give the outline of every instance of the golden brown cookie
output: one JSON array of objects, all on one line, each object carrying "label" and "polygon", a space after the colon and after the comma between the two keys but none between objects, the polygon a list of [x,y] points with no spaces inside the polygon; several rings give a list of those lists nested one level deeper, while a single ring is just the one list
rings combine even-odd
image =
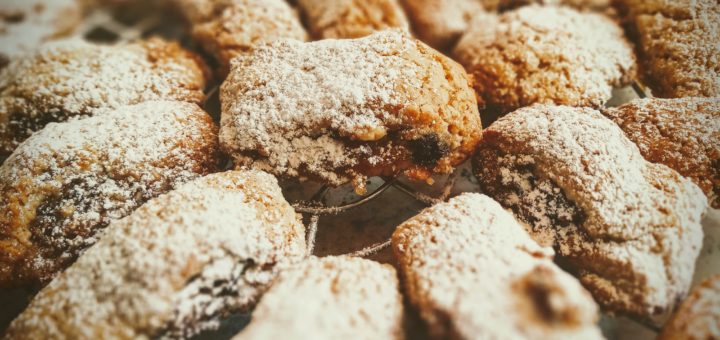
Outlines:
[{"label": "golden brown cookie", "polygon": [[510,9],[528,4],[565,5],[581,9],[596,10],[605,10],[609,5],[610,0],[401,0],[404,7],[413,26],[413,30],[421,40],[438,49],[445,50],[452,48],[458,39],[467,29],[473,18],[486,11],[492,12]]},{"label": "golden brown cookie", "polygon": [[395,270],[389,265],[355,257],[341,256],[331,256],[320,258],[311,257],[303,262],[283,270],[264,296],[254,312],[250,324],[233,339],[298,339],[302,338],[325,339],[403,339],[403,307]]},{"label": "golden brown cookie", "polygon": [[351,181],[362,192],[365,177],[383,175],[392,176],[403,172],[412,178],[425,180],[433,173],[447,173],[472,153],[481,133],[481,125],[474,94],[469,86],[467,76],[460,65],[400,31],[382,31],[364,38],[349,40],[326,40],[310,43],[279,41],[258,48],[252,54],[238,59],[221,89],[222,114],[220,139],[223,149],[233,157],[236,166],[251,166],[286,177],[315,179],[335,186]]},{"label": "golden brown cookie", "polygon": [[100,241],[88,250],[71,266],[38,294],[23,313],[10,326],[6,335],[7,339],[86,339],[115,338],[120,339],[187,338],[203,330],[216,328],[220,318],[230,313],[245,310],[255,304],[282,266],[304,258],[306,250],[303,225],[292,207],[285,201],[275,178],[266,173],[251,171],[213,174],[186,184],[176,190],[151,200],[126,218],[111,223]]},{"label": "golden brown cookie", "polygon": [[298,0],[298,6],[302,11],[311,33],[316,39],[326,39],[335,38],[339,39],[352,38],[359,38],[381,30],[395,28],[405,30],[409,30],[409,25],[403,10],[397,0]]},{"label": "golden brown cookie", "polygon": [[0,72],[0,156],[7,156],[22,141],[51,122],[66,121],[69,117],[94,115],[123,106],[150,100],[175,100],[199,103],[203,102],[205,85],[204,64],[197,56],[181,48],[178,44],[154,38],[136,43],[112,46],[91,44],[77,40],[70,40],[47,43],[35,52],[14,60]]},{"label": "golden brown cookie", "polygon": [[480,99],[490,111],[502,114],[535,103],[550,103],[577,106],[601,107],[610,98],[613,86],[623,86],[634,78],[636,66],[632,48],[624,38],[622,29],[608,17],[600,14],[578,11],[564,7],[545,7],[532,5],[498,15],[488,14],[478,16],[455,48],[454,55],[474,79],[474,87]]},{"label": "golden brown cookie", "polygon": [[71,34],[81,22],[83,13],[83,8],[81,0],[2,0],[0,4],[0,68],[8,64],[10,60],[33,50],[44,42]]},{"label": "golden brown cookie", "polygon": [[534,105],[514,112],[501,118],[486,129],[474,160],[474,168],[482,190],[515,213],[518,219],[527,224],[531,235],[543,245],[552,245],[566,268],[575,273],[601,306],[609,312],[648,317],[668,311],[687,294],[703,239],[701,220],[707,206],[707,198],[694,183],[666,166],[646,161],[638,149],[613,122],[594,109],[547,105]]},{"label": "golden brown cookie", "polygon": [[605,109],[604,114],[616,122],[630,139],[637,144],[644,157],[651,162],[664,164],[691,179],[704,191],[713,208],[720,208],[720,98],[687,97],[675,99],[643,99],[634,101],[616,108]]},{"label": "golden brown cookie", "polygon": [[190,23],[193,38],[201,45],[203,49],[214,57],[220,65],[219,72],[223,78],[229,71],[231,59],[247,53],[254,47],[259,44],[279,39],[293,39],[303,41],[307,40],[307,35],[295,10],[285,0],[173,0]]},{"label": "golden brown cookie", "polygon": [[716,339],[720,338],[720,275],[715,275],[705,280],[694,288],[671,319],[665,325],[658,339],[663,340],[697,340]]},{"label": "golden brown cookie", "polygon": [[720,96],[720,7],[716,0],[615,0],[626,15],[629,30],[637,41],[640,58],[645,75],[645,81],[651,88],[655,96],[672,98],[693,96],[714,97]]},{"label": "golden brown cookie", "polygon": [[56,273],[72,263],[83,250],[96,242],[100,231],[113,220],[122,218],[149,199],[167,191],[179,184],[217,169],[217,129],[208,114],[194,104],[182,102],[163,102],[159,101],[127,106],[97,116],[60,123],[51,123],[22,143],[0,167],[0,287],[9,287],[35,283],[46,284]]},{"label": "golden brown cookie", "polygon": [[428,323],[430,334],[438,338],[475,339],[489,338],[526,339],[556,339],[567,338],[602,339],[601,332],[595,324],[599,318],[597,306],[575,278],[559,269],[553,262],[552,248],[539,246],[515,219],[496,202],[482,194],[466,193],[424,210],[398,227],[392,236],[392,245],[402,273],[404,286],[410,301],[419,309],[421,317]]}]

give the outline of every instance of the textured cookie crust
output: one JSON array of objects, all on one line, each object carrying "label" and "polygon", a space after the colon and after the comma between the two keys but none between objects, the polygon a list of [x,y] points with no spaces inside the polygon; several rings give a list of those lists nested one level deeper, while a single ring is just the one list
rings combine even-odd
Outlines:
[{"label": "textured cookie crust", "polygon": [[298,339],[302,338],[323,339],[402,339],[403,306],[395,270],[391,266],[360,258],[343,256],[335,256],[320,258],[312,257],[303,262],[282,271],[262,299],[253,313],[251,324],[233,339]]},{"label": "textured cookie crust", "polygon": [[535,103],[550,103],[577,106],[601,107],[610,97],[613,86],[621,86],[630,82],[635,75],[636,66],[633,50],[624,37],[621,27],[604,15],[578,11],[564,7],[546,7],[532,5],[498,15],[491,14],[479,15],[455,48],[454,55],[474,78],[474,87],[481,101],[491,110],[504,113]]},{"label": "textured cookie crust", "polygon": [[403,10],[397,0],[299,0],[298,4],[302,11],[311,33],[315,39],[327,39],[336,38],[340,39],[351,38],[358,38],[366,36],[380,30],[394,28],[405,30],[409,30],[409,25]]},{"label": "textured cookie crust", "polygon": [[36,48],[44,42],[70,34],[81,23],[83,11],[81,0],[3,0],[0,4],[0,68],[8,64],[10,60]]},{"label": "textured cookie crust", "polygon": [[220,65],[219,73],[223,77],[229,72],[231,59],[247,53],[254,47],[262,43],[280,39],[293,39],[303,41],[307,40],[307,35],[295,10],[284,0],[174,0],[181,13],[186,17],[191,26],[192,35],[200,44],[205,51],[214,56]]},{"label": "textured cookie crust", "polygon": [[45,283],[54,277],[55,273],[73,262],[82,251],[97,241],[98,233],[111,221],[124,217],[147,200],[171,189],[177,185],[215,170],[217,166],[217,129],[208,114],[194,104],[182,102],[145,102],[92,117],[60,123],[51,123],[22,143],[0,167],[0,287],[17,286],[32,283]]},{"label": "textured cookie crust", "polygon": [[365,176],[394,175],[404,172],[412,178],[425,179],[432,173],[447,173],[472,153],[481,133],[481,125],[474,94],[461,66],[400,31],[382,31],[361,39],[347,40],[326,40],[310,43],[279,41],[258,48],[250,55],[237,59],[229,76],[221,88],[222,115],[220,141],[224,150],[233,157],[236,166],[251,166],[286,177],[310,178],[337,185],[352,181],[361,192]]},{"label": "textured cookie crust", "polygon": [[186,184],[174,191],[151,200],[129,216],[111,224],[100,241],[84,253],[77,261],[39,293],[24,312],[10,326],[6,335],[8,339],[44,339],[57,338],[80,339],[109,338],[146,339],[162,337],[186,338],[202,330],[217,326],[220,316],[252,306],[274,277],[279,267],[305,257],[304,228],[293,208],[285,201],[275,178],[265,173],[252,171],[213,174]]},{"label": "textured cookie crust", "polygon": [[630,33],[636,38],[640,57],[643,62],[646,83],[651,87],[655,96],[672,98],[694,96],[715,97],[720,96],[720,6],[716,0],[615,0],[625,15]]},{"label": "textured cookie crust", "polygon": [[62,121],[74,116],[94,115],[123,106],[150,100],[174,100],[201,103],[204,98],[203,90],[205,86],[204,65],[197,56],[181,48],[178,44],[153,38],[139,43],[111,46],[90,44],[79,40],[70,40],[47,43],[35,52],[14,60],[0,72],[0,156],[6,156],[22,141],[48,123]]},{"label": "textured cookie crust", "polygon": [[720,275],[716,275],[707,279],[694,288],[675,314],[665,325],[658,339],[663,340],[694,340],[715,339],[720,338]]},{"label": "textured cookie crust", "polygon": [[712,207],[720,209],[720,98],[687,97],[676,99],[647,99],[637,100],[619,107],[606,109],[603,113],[617,123],[632,142],[636,143],[644,157],[651,162],[665,164],[682,175],[690,178],[704,191]]},{"label": "textured cookie crust", "polygon": [[516,216],[528,225],[531,235],[544,245],[553,245],[562,263],[576,274],[598,302],[608,311],[645,317],[669,311],[677,301],[685,296],[691,282],[696,258],[701,248],[703,235],[700,222],[708,201],[696,184],[664,165],[651,163],[645,160],[636,146],[623,133],[619,127],[596,110],[563,106],[535,105],[514,112],[498,120],[485,131],[474,162],[476,175],[484,192],[515,212]]},{"label": "textured cookie crust", "polygon": [[400,225],[392,236],[392,245],[403,275],[403,282],[410,301],[419,308],[421,316],[429,325],[431,334],[439,338],[474,339],[484,338],[509,339],[561,339],[565,338],[602,339],[599,328],[595,324],[598,319],[598,307],[576,279],[559,269],[553,262],[553,249],[539,246],[515,219],[496,202],[485,195],[466,193],[427,209]]}]

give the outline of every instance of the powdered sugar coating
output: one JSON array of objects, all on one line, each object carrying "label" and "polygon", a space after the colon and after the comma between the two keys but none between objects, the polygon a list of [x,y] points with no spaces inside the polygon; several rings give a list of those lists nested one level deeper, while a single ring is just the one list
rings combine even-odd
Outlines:
[{"label": "powdered sugar coating", "polygon": [[675,314],[665,325],[658,339],[663,340],[670,340],[674,339],[683,340],[694,340],[713,339],[720,338],[720,275],[714,275],[701,283],[692,290],[688,297],[682,304]]},{"label": "powdered sugar coating", "polygon": [[54,274],[74,261],[80,252],[97,241],[97,233],[113,220],[124,217],[147,200],[193,178],[216,170],[218,161],[217,148],[217,129],[209,116],[195,104],[180,102],[146,102],[138,105],[127,106],[97,116],[60,123],[51,123],[22,143],[0,167],[0,247],[0,286],[14,286],[37,282],[43,283],[50,280]]},{"label": "powdered sugar coating", "polygon": [[695,260],[702,244],[701,219],[708,201],[697,186],[666,166],[645,161],[637,148],[614,123],[593,109],[546,105],[535,105],[514,112],[500,119],[486,130],[475,160],[476,174],[484,191],[515,212],[520,219],[528,224],[532,235],[545,244],[554,246],[562,260],[575,272],[601,305],[609,311],[647,317],[667,311],[686,294],[692,278]]},{"label": "powdered sugar coating", "polygon": [[603,337],[595,324],[598,319],[598,307],[576,279],[560,270],[552,261],[554,255],[552,249],[538,245],[515,219],[496,202],[485,195],[466,193],[427,209],[399,226],[392,236],[394,252],[399,262],[406,290],[411,302],[418,307],[424,320],[429,323],[431,334],[440,338],[481,338],[552,339],[570,338],[599,339]]},{"label": "powdered sugar coating", "polygon": [[577,106],[601,107],[611,96],[612,87],[629,83],[635,75],[635,58],[632,48],[625,38],[622,29],[608,17],[595,13],[579,12],[570,8],[532,5],[498,15],[490,14],[478,15],[455,49],[453,54],[474,78],[474,87],[482,102],[490,108],[504,113],[535,103],[550,103]]},{"label": "powdered sugar coating", "polygon": [[400,31],[383,31],[364,38],[351,40],[326,40],[310,43],[279,41],[259,47],[250,55],[236,59],[231,73],[221,88],[222,115],[220,141],[224,150],[232,156],[237,166],[250,166],[288,177],[309,177],[337,185],[353,180],[357,183],[365,176],[394,175],[403,171],[415,178],[427,178],[431,172],[448,172],[474,149],[481,128],[475,100],[464,72],[460,66]]},{"label": "powdered sugar coating", "polygon": [[298,5],[303,13],[311,33],[316,39],[351,38],[359,38],[380,30],[394,28],[409,31],[409,25],[403,10],[397,0],[299,0]]},{"label": "powdered sugar coating", "polygon": [[[220,315],[251,306],[275,275],[278,265],[303,258],[305,254],[304,229],[297,214],[283,198],[276,180],[270,175],[260,172],[228,172],[206,176],[186,184],[174,191],[151,200],[129,216],[110,225],[101,240],[37,295],[30,305],[11,325],[7,332],[8,339],[23,338],[130,338],[148,339],[163,336],[189,336],[212,325]],[[203,288],[195,287],[198,282],[208,283]],[[221,292],[212,290],[219,287],[224,288]]]},{"label": "powdered sugar coating", "polygon": [[44,42],[70,34],[81,22],[83,11],[80,0],[3,0],[0,4],[0,68],[6,65],[10,60],[35,49]]},{"label": "powdered sugar coating", "polygon": [[398,289],[398,281],[395,270],[391,266],[360,258],[343,256],[330,256],[321,258],[311,257],[301,263],[283,270],[259,303],[247,328],[232,339],[285,339],[302,338],[325,339],[403,339],[402,321],[403,317],[402,299]]},{"label": "powdered sugar coating", "polygon": [[691,178],[705,193],[713,208],[720,208],[720,98],[687,97],[675,99],[646,99],[636,100],[619,107],[606,109],[604,114],[615,121],[632,141],[637,144],[644,157],[649,161],[664,164],[679,172],[683,176]]},{"label": "powdered sugar coating", "polygon": [[136,43],[110,46],[93,44],[78,40],[67,40],[47,43],[35,51],[12,61],[10,65],[0,72],[0,155],[7,155],[24,139],[50,122],[63,121],[74,116],[94,115],[123,106],[150,100],[175,100],[201,103],[204,98],[205,77],[203,73],[204,65],[197,56],[183,49],[176,43],[166,42],[156,37]]}]

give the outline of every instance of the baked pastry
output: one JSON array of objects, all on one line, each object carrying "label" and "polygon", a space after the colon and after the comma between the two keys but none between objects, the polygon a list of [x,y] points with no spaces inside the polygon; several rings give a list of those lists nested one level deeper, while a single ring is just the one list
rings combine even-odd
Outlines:
[{"label": "baked pastry", "polygon": [[398,289],[398,281],[395,270],[389,265],[354,257],[342,256],[321,258],[312,257],[303,262],[282,271],[271,287],[263,297],[253,314],[250,324],[238,335],[232,339],[289,339],[310,338],[319,339],[403,339],[403,310],[402,299]]},{"label": "baked pastry", "polygon": [[411,303],[419,309],[420,316],[428,323],[430,334],[438,338],[471,339],[489,338],[526,339],[569,338],[602,339],[601,331],[595,324],[599,319],[597,306],[575,278],[559,269],[553,262],[553,250],[537,244],[516,220],[496,202],[482,194],[466,193],[424,210],[398,227],[392,237],[392,245],[402,273],[404,286]]},{"label": "baked pastry", "polygon": [[658,339],[663,340],[693,340],[716,339],[720,338],[720,275],[715,275],[705,280],[692,290],[687,299],[683,302],[678,310],[675,314],[665,325]]},{"label": "baked pastry", "polygon": [[608,8],[610,0],[401,0],[413,25],[413,29],[420,39],[432,46],[441,50],[446,50],[452,48],[456,41],[467,29],[473,18],[486,11],[492,12],[500,10],[505,10],[533,3],[549,5],[569,5],[580,9],[601,10]]},{"label": "baked pastry", "polygon": [[0,68],[4,67],[11,59],[33,50],[46,41],[68,35],[73,32],[81,22],[83,14],[83,7],[80,0],[3,0],[0,4]]},{"label": "baked pastry", "polygon": [[46,283],[58,272],[73,262],[82,251],[96,242],[100,231],[113,220],[122,218],[149,199],[167,191],[179,184],[216,170],[218,162],[217,151],[217,129],[208,114],[194,104],[182,102],[145,102],[92,117],[48,125],[21,144],[0,167],[0,268],[0,287],[9,287],[35,283]]},{"label": "baked pastry", "polygon": [[601,107],[611,96],[612,87],[626,85],[634,78],[636,66],[632,48],[625,38],[619,25],[604,15],[588,12],[579,12],[571,8],[531,5],[498,15],[488,14],[478,16],[455,48],[454,55],[474,79],[474,87],[482,103],[492,112],[503,114],[534,103],[550,103],[577,106]]},{"label": "baked pastry", "polygon": [[147,40],[131,44],[111,46],[90,44],[78,40],[62,41],[48,43],[29,55],[13,60],[10,65],[0,72],[0,156],[7,156],[18,144],[50,122],[64,121],[71,117],[93,115],[122,106],[150,100],[175,100],[199,103],[203,102],[205,85],[204,64],[197,56],[175,44],[156,38]]},{"label": "baked pastry", "polygon": [[409,25],[403,10],[397,0],[367,0],[363,1],[347,0],[298,0],[298,6],[302,11],[311,33],[316,39],[332,39],[359,38],[380,30],[394,28],[409,31]]},{"label": "baked pastry", "polygon": [[644,81],[651,87],[653,95],[661,97],[679,97],[696,96],[715,97],[720,96],[720,14],[720,7],[716,0],[615,0],[625,16],[630,33],[637,41],[640,59],[645,73]]},{"label": "baked pastry", "polygon": [[648,162],[617,125],[594,109],[546,105],[535,105],[514,112],[500,119],[486,129],[474,160],[475,172],[483,191],[514,212],[519,220],[527,224],[531,235],[542,244],[554,246],[560,260],[570,271],[574,272],[600,305],[610,312],[641,317],[651,317],[669,310],[687,294],[703,239],[701,220],[707,206],[707,199],[694,183],[666,166]]},{"label": "baked pastry", "polygon": [[704,191],[713,208],[720,209],[720,98],[688,97],[675,99],[643,99],[634,101],[616,108],[605,109],[604,114],[617,123],[625,133],[639,148],[644,157],[651,162],[664,164],[691,179]]},{"label": "baked pastry", "polygon": [[231,59],[247,53],[256,45],[278,39],[294,39],[303,41],[307,40],[307,34],[301,23],[297,13],[285,0],[173,0],[190,23],[193,38],[201,45],[204,50],[213,56],[219,64],[222,78],[229,72]]},{"label": "baked pastry", "polygon": [[352,180],[358,192],[363,192],[366,176],[405,174],[414,179],[427,179],[433,173],[447,173],[472,153],[481,133],[481,125],[475,98],[462,67],[401,31],[389,30],[375,33],[365,38],[346,40],[326,40],[309,43],[293,41],[277,41],[255,49],[251,54],[237,59],[229,76],[222,86],[220,95],[222,106],[220,142],[223,149],[232,156],[237,167],[248,166],[265,170],[284,177],[311,178],[337,186]]},{"label": "baked pastry", "polygon": [[252,171],[213,174],[186,184],[176,190],[151,200],[126,218],[111,223],[101,240],[82,255],[76,262],[38,293],[27,309],[13,321],[6,333],[6,339],[39,339],[62,338],[74,339],[113,338],[135,339],[164,338],[186,338],[217,326],[219,318],[229,313],[247,309],[255,303],[281,267],[305,256],[304,228],[293,208],[285,201],[274,177],[265,173]]}]

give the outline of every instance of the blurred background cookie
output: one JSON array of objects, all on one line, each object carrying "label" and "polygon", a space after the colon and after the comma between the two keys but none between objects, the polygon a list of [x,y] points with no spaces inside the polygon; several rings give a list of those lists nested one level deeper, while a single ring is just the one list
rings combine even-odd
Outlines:
[{"label": "blurred background cookie", "polygon": [[72,263],[83,250],[96,242],[101,230],[113,220],[121,219],[149,199],[167,191],[184,182],[216,170],[218,164],[217,143],[217,129],[208,114],[194,104],[182,102],[165,102],[159,101],[127,106],[97,116],[60,123],[51,123],[22,143],[0,167],[0,279],[0,287],[12,287],[38,283],[42,285],[52,279],[56,273]]},{"label": "blurred background cookie", "polygon": [[720,338],[720,275],[716,275],[707,279],[694,288],[671,319],[666,323],[658,339],[663,340],[690,340],[713,339]]},{"label": "blurred background cookie", "polygon": [[409,31],[409,25],[404,12],[397,0],[366,0],[362,1],[350,0],[299,0],[298,5],[304,15],[305,20],[313,37],[317,39],[343,38],[359,38],[384,29],[393,28]]}]

